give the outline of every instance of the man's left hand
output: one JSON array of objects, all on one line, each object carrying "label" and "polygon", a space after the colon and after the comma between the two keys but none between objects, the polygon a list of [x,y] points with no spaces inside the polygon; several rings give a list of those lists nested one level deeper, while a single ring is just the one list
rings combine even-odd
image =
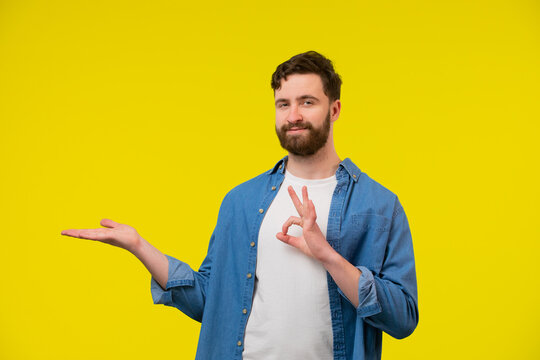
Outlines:
[{"label": "man's left hand", "polygon": [[[289,194],[300,217],[292,216],[283,224],[282,231],[275,235],[278,239],[298,249],[307,255],[322,262],[335,251],[328,243],[325,237],[316,222],[316,212],[313,202],[308,197],[307,186],[302,186],[302,193],[303,201],[300,201],[293,188],[289,185],[288,190]],[[287,234],[288,230],[291,225],[297,225],[303,228],[302,235],[298,237],[292,236]]]}]

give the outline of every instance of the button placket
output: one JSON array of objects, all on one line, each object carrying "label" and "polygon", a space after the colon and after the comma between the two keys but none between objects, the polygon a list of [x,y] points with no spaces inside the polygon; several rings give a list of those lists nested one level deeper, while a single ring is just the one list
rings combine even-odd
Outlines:
[{"label": "button placket", "polygon": [[[252,301],[253,292],[249,295],[248,291],[253,288],[253,283],[251,279],[256,280],[253,276],[256,272],[248,272],[246,275],[245,290],[247,297],[243,304],[242,314],[246,316],[241,316],[242,320],[241,321],[242,327],[239,338],[242,339],[245,334],[246,323],[248,318],[250,301]],[[265,198],[259,206],[262,206],[257,210],[262,215],[275,197],[277,188],[280,186],[283,180],[282,172],[278,177],[279,182],[273,181],[271,182],[277,185],[271,185],[271,192],[266,194]],[[256,262],[256,251],[250,251],[249,254],[250,270],[255,271],[254,264],[251,263],[251,260],[254,256]],[[256,239],[252,239],[250,242],[250,247],[254,250],[256,250]],[[263,216],[257,216],[256,222],[259,229],[263,218]],[[243,344],[241,340],[237,341],[238,351],[240,351]],[[283,164],[279,166],[283,169]]]}]

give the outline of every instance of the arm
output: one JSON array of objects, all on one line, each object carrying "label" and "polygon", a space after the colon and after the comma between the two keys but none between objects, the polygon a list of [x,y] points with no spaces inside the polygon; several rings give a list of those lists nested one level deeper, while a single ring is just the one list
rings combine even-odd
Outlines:
[{"label": "arm", "polygon": [[161,304],[174,307],[178,309],[188,316],[197,321],[202,321],[203,312],[206,300],[206,294],[211,272],[213,260],[213,247],[215,235],[212,234],[209,245],[207,254],[198,271],[192,270],[189,265],[173,257],[166,255],[169,264],[168,271],[168,280],[164,286],[158,283],[154,276],[151,280],[151,291],[154,304]]},{"label": "arm", "polygon": [[117,223],[109,219],[102,219],[100,224],[106,228],[90,229],[73,229],[63,230],[60,234],[73,237],[98,241],[122,248],[130,252],[139,259],[152,275],[151,284],[152,297],[155,304],[162,304],[175,307],[197,321],[201,321],[204,307],[206,290],[212,262],[211,252],[214,234],[211,239],[208,254],[198,272],[194,271],[185,263],[162,253],[139,235],[135,229],[129,225]]},{"label": "arm", "polygon": [[[414,330],[418,323],[417,289],[414,256],[410,231],[407,218],[397,198],[389,235],[381,270],[378,274],[374,274],[371,270],[363,266],[356,266],[362,273],[358,283],[357,293],[352,295],[339,285],[338,291],[355,306],[358,322],[368,324],[387,333],[398,340],[409,336]],[[350,296],[356,296],[359,300],[359,305],[351,300]]]},{"label": "arm", "polygon": [[[307,195],[307,188],[303,187],[303,204],[298,198],[293,189],[289,186],[289,193],[300,217],[290,217],[283,226],[283,231],[275,235],[278,239],[297,248],[306,254],[318,260],[323,264],[338,286],[338,291],[356,308],[358,319],[384,331],[396,338],[404,338],[413,332],[418,322],[417,294],[415,268],[411,236],[407,220],[402,208],[397,199],[382,271],[378,276],[374,276],[370,270],[362,266],[355,267],[332,248],[326,240],[315,221],[316,217],[314,205]],[[303,233],[301,237],[294,237],[287,234],[287,230],[293,224],[303,227]]]},{"label": "arm", "polygon": [[165,288],[168,281],[168,277],[169,261],[167,257],[147,241],[140,237],[141,240],[132,252],[144,265],[162,288]]},{"label": "arm", "polygon": [[364,290],[372,305],[372,311],[362,314],[363,321],[386,332],[390,335],[399,339],[409,336],[417,326],[419,319],[416,276],[414,256],[411,234],[407,218],[397,198],[387,246],[382,268],[379,275],[375,276],[369,271],[369,278],[365,281]]}]

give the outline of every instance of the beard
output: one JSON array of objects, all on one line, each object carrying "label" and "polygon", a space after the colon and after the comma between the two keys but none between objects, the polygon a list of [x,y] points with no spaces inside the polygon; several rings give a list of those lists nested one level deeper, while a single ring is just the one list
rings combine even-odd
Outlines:
[{"label": "beard", "polygon": [[[330,130],[330,113],[329,111],[323,125],[319,128],[315,128],[311,123],[302,121],[294,124],[288,123],[284,124],[281,128],[276,127],[276,133],[283,148],[292,154],[300,156],[308,156],[314,154],[326,144]],[[307,134],[287,134],[287,131],[292,128],[305,129],[307,130]]]}]

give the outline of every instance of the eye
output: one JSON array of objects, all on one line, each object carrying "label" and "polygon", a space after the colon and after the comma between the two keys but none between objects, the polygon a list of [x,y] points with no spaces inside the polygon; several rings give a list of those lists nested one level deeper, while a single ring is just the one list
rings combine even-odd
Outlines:
[{"label": "eye", "polygon": [[278,103],[278,108],[282,108],[288,105],[285,103],[280,103],[279,105]]},{"label": "eye", "polygon": [[304,103],[304,104],[311,105],[313,104],[313,102],[309,100],[305,100]]}]

